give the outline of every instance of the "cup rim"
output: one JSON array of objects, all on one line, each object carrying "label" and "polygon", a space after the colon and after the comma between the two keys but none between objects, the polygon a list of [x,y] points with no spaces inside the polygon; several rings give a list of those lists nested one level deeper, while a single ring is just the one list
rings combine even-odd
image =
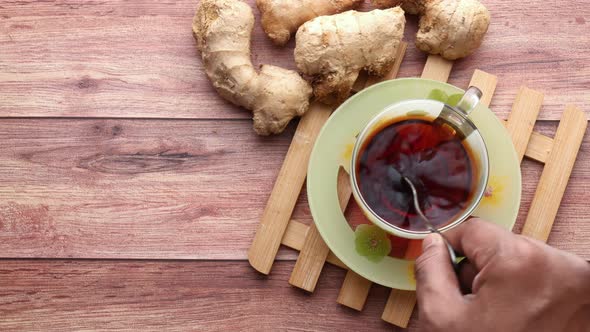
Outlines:
[{"label": "cup rim", "polygon": [[[428,230],[420,231],[409,230],[394,225],[388,222],[378,215],[369,205],[365,200],[358,186],[356,171],[357,165],[358,155],[362,147],[371,128],[382,119],[383,116],[394,108],[406,103],[425,102],[439,104],[452,110],[460,115],[467,121],[477,130],[477,126],[469,118],[467,114],[445,103],[436,100],[424,99],[408,99],[389,105],[381,111],[369,121],[357,136],[352,153],[350,169],[350,177],[353,195],[363,212],[369,220],[381,228],[397,236],[412,239],[422,239],[432,232]],[[457,226],[469,218],[473,212],[479,205],[485,193],[489,179],[489,155],[486,143],[480,133],[480,135],[483,151],[482,158],[482,162],[485,166],[483,172],[483,183],[475,198],[469,206],[458,218],[437,230],[441,232],[444,232]]]}]

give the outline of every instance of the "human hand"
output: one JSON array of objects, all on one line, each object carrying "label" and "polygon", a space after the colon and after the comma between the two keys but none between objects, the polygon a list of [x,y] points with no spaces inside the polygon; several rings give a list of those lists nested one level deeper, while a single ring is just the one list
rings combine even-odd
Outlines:
[{"label": "human hand", "polygon": [[419,310],[419,322],[424,331],[434,332],[443,331],[503,331],[552,331],[590,331],[590,264],[579,257],[551,247],[543,243],[508,231],[479,219],[472,219],[444,234],[455,250],[467,257],[468,261],[461,265],[458,278],[453,270],[448,253],[442,238],[437,234],[431,234],[424,241],[422,254],[416,262],[417,295]]}]

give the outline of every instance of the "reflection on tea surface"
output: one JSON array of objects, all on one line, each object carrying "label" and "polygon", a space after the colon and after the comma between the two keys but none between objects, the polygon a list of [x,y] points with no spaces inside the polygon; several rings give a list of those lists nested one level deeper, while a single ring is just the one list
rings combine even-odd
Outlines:
[{"label": "reflection on tea surface", "polygon": [[423,118],[415,118],[397,119],[393,122],[383,124],[368,137],[360,152],[357,167],[357,180],[361,195],[373,212],[392,225],[408,230],[423,231],[427,229],[424,223],[416,213],[412,203],[412,194],[408,186],[401,179],[401,175],[406,176],[416,185],[421,206],[425,214],[437,229],[450,222],[466,208],[472,192],[475,175],[471,153],[464,143],[450,126]]}]

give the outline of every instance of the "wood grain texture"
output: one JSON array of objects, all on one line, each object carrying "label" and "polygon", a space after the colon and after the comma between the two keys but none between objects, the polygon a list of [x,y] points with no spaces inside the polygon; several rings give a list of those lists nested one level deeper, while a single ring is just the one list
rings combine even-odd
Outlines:
[{"label": "wood grain texture", "polygon": [[[545,163],[553,144],[552,138],[546,136],[536,132],[531,132],[528,143],[524,152],[525,156],[537,161]],[[476,86],[481,90],[483,94],[481,99],[481,103],[489,107],[497,85],[497,76],[476,69],[468,86]],[[528,105],[513,105],[513,111],[515,106],[524,108],[531,107]],[[537,116],[541,106],[542,105],[538,105],[538,109],[534,109]],[[504,120],[502,124],[506,125],[508,123]],[[520,120],[512,119],[519,123]],[[531,128],[531,130],[534,126],[534,121]],[[513,127],[512,132],[515,131]]]},{"label": "wood grain texture", "polygon": [[[327,245],[326,245],[314,223],[312,223],[306,233],[303,246],[300,251],[289,280],[289,284],[313,293],[326,259],[330,251]],[[337,193],[340,206],[343,211],[347,206],[352,193],[349,177],[348,173],[340,166],[338,173],[337,186],[338,188]]]},{"label": "wood grain texture", "polygon": [[382,319],[387,322],[404,328],[408,327],[412,315],[414,311],[414,307],[416,303],[416,294],[414,291],[392,290],[389,296],[382,314]]},{"label": "wood grain texture", "polygon": [[[191,33],[191,21],[198,1],[190,0],[169,1],[143,0],[128,2],[119,0],[89,1],[56,0],[48,2],[4,0],[0,9],[0,116],[60,116],[194,118],[250,118],[249,113],[227,103],[218,97],[205,77]],[[590,37],[587,32],[590,25],[590,8],[585,0],[559,0],[548,7],[546,1],[508,2],[500,0],[484,0],[485,5],[491,10],[492,21],[482,47],[471,56],[456,63],[449,82],[458,86],[466,86],[476,68],[499,76],[498,89],[503,92],[495,98],[492,106],[503,119],[508,115],[518,87],[524,85],[544,93],[547,99],[539,118],[557,120],[565,104],[573,103],[590,113],[590,67],[586,65],[590,59]],[[267,63],[294,69],[292,41],[287,48],[274,47],[256,23],[252,45],[254,64]],[[410,45],[399,77],[420,76],[426,56],[413,45],[417,26],[417,18],[409,16],[404,38]]]},{"label": "wood grain texture", "polygon": [[554,139],[553,147],[546,162],[526,220],[522,234],[546,242],[549,237],[553,224],[562,200],[563,194],[567,186],[570,179],[570,175],[577,157],[579,148],[583,140],[587,126],[587,116],[576,107],[572,105],[568,105],[561,120]]},{"label": "wood grain texture", "polygon": [[269,274],[280,245],[281,241],[306,178],[308,164],[312,149],[320,130],[328,119],[335,107],[322,104],[318,102],[310,104],[310,109],[300,120],[286,155],[267,202],[258,227],[248,253],[248,259],[253,268],[264,274]]},{"label": "wood grain texture", "polygon": [[[281,243],[289,248],[293,249],[297,251],[301,251],[304,245],[305,241],[306,234],[309,230],[310,226],[296,220],[290,220],[288,226]],[[331,252],[327,255],[326,262],[327,262],[343,269],[349,269],[346,265]]]},{"label": "wood grain texture", "polygon": [[429,55],[427,59],[422,73],[421,78],[434,80],[443,82],[447,82],[453,67],[453,62],[445,59],[437,55]]},{"label": "wood grain texture", "polygon": [[[27,1],[3,1],[0,10],[0,47],[3,51],[0,59],[0,116],[136,117],[159,118],[251,118],[250,113],[232,105],[218,96],[207,79],[191,32],[191,22],[199,1],[136,1],[130,2],[111,0],[98,2],[60,1],[47,2]],[[252,44],[254,63],[275,64],[294,69],[292,51],[273,47],[257,23]]]},{"label": "wood grain texture", "polygon": [[346,275],[339,292],[336,302],[361,312],[363,310],[373,283],[351,270],[349,270]]},{"label": "wood grain texture", "polygon": [[553,146],[553,139],[549,137],[536,132],[532,132],[529,142],[525,152],[525,156],[537,161],[544,163],[546,161]]},{"label": "wood grain texture", "polygon": [[294,267],[289,280],[289,284],[312,293],[314,291],[325,262],[330,250],[322,238],[314,223],[312,223],[306,233],[304,243],[299,253]]},{"label": "wood grain texture", "polygon": [[520,88],[510,114],[507,121],[506,127],[511,137],[517,155],[520,163],[523,158],[529,144],[530,138],[532,132],[542,105],[544,96],[539,92],[523,86]]},{"label": "wood grain texture", "polygon": [[487,107],[489,107],[495,92],[498,80],[497,76],[477,69],[474,72],[469,84],[469,87],[473,86],[478,87],[483,94],[479,102]]},{"label": "wood grain texture", "polygon": [[[271,277],[264,277],[250,268],[247,262],[192,261],[186,262],[166,262],[11,260],[2,262],[0,269],[0,331],[59,331],[100,330],[135,331],[342,331],[401,331],[378,319],[387,295],[387,289],[377,286],[373,287],[364,311],[358,312],[338,305],[334,300],[344,276],[344,270],[326,265],[315,294],[311,296],[286,284],[293,262],[277,262]],[[409,331],[419,331],[415,321]]]},{"label": "wood grain texture", "polygon": [[[225,122],[203,121],[12,119],[0,119],[0,257],[40,257],[194,259],[244,259],[265,203],[290,142],[293,125],[285,135],[262,140],[253,133],[247,120]],[[583,143],[549,240],[550,244],[590,259],[587,241],[590,236],[590,218],[586,202],[590,200],[590,144],[586,139]],[[523,210],[530,203],[542,170],[539,164],[523,162]],[[292,217],[308,225],[312,221],[304,190]],[[554,136],[556,123],[537,123],[536,130],[546,135]],[[278,257],[282,259],[295,259],[296,254],[283,251]],[[520,215],[521,224],[526,216]]]},{"label": "wood grain texture", "polygon": [[[353,271],[349,270],[346,275],[344,282],[342,284],[337,300],[338,303],[359,311],[362,310],[372,284],[372,282],[364,278]],[[349,196],[352,195],[352,190],[350,181],[346,182],[343,181],[338,184],[338,190],[347,192]],[[346,211],[346,206],[341,206],[343,211]]]},{"label": "wood grain texture", "polygon": [[[198,1],[179,0],[27,1],[5,0],[0,5],[0,253],[0,257],[197,259],[244,260],[266,199],[294,134],[295,123],[281,136],[263,139],[252,134],[250,113],[221,100],[207,81],[189,27]],[[0,260],[0,331],[95,330],[99,328],[125,330],[310,330],[392,330],[391,326],[378,319],[390,290],[373,286],[362,314],[337,305],[335,301],[345,271],[331,266],[324,267],[316,293],[311,297],[287,285],[293,263],[278,261],[270,278],[258,275],[244,262],[87,261]],[[547,95],[539,119],[558,120],[565,104],[572,103],[590,113],[589,21],[590,9],[585,0],[559,0],[548,7],[545,1],[512,2],[484,0],[494,16],[483,46],[471,57],[456,62],[448,82],[465,88],[476,67],[499,76],[498,88],[491,107],[502,119],[507,117],[519,86],[526,85]],[[590,145],[584,140],[548,241],[552,245],[589,259],[590,218],[586,204],[590,198]],[[285,50],[272,46],[257,23],[252,44],[253,62],[274,64],[293,69],[293,42]],[[542,170],[541,164],[523,160],[523,203],[515,231],[521,230]],[[426,57],[412,45],[418,20],[409,16],[405,38],[410,44],[399,77],[420,76]],[[304,190],[297,203],[288,229],[306,233],[311,220]],[[542,140],[545,148],[526,154],[549,159],[552,142],[533,133],[531,140]],[[544,121],[534,129],[552,137],[558,124]],[[281,249],[277,257],[281,260],[295,260],[296,252]],[[282,242],[300,250],[304,242],[286,236]],[[331,252],[325,261],[344,267]],[[156,119],[149,121],[129,119],[135,117]],[[418,330],[414,322],[410,322],[410,331]],[[84,117],[121,119],[71,119]]]},{"label": "wood grain texture", "polygon": [[[2,119],[0,125],[0,254],[4,257],[83,257],[121,258],[128,255],[138,258],[244,258],[256,223],[288,146],[293,127],[284,136],[262,139],[253,134],[247,121],[221,123],[208,121],[87,120],[50,120]],[[154,256],[149,247],[157,248],[161,255]]]},{"label": "wood grain texture", "polygon": [[[294,208],[301,191],[307,172],[307,164],[314,144],[319,132],[336,106],[327,106],[316,101],[310,105],[309,111],[302,117],[273,188],[251,246],[248,252],[248,260],[255,269],[264,274],[269,274]],[[309,291],[313,291],[328,250],[314,225],[307,233],[310,239],[305,242],[303,247],[304,251],[298,260],[289,283]],[[402,42],[398,48],[392,68],[382,79],[393,78],[398,72],[406,50],[406,43]],[[348,189],[339,193],[339,198],[342,209],[345,209],[351,194]],[[373,77],[367,77],[365,73],[355,85],[364,84],[365,87],[373,84],[380,80]],[[308,274],[306,268],[312,268]],[[343,175],[341,168],[339,175]]]},{"label": "wood grain texture", "polygon": [[[381,318],[385,321],[389,323],[403,328],[407,327],[413,314],[417,301],[416,292],[396,289],[392,289],[389,296],[382,314]],[[417,245],[421,253],[422,242],[413,242],[411,246],[407,250],[404,257],[406,259],[415,259],[416,255],[412,253],[418,250]]]},{"label": "wood grain texture", "polygon": [[299,251],[303,248],[307,234],[311,226],[296,220],[290,220],[286,230],[280,243],[292,249]]}]

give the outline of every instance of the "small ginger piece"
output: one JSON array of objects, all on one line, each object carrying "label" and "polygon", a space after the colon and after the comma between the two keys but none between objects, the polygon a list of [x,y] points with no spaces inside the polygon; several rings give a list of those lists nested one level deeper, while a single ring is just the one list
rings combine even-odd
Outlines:
[{"label": "small ginger piece", "polygon": [[329,104],[343,101],[349,96],[351,89],[361,70],[367,70],[371,75],[382,76],[388,72],[394,64],[396,52],[403,36],[405,21],[404,12],[400,7],[389,9],[366,12],[348,11],[340,14],[319,17],[307,22],[300,27],[296,35],[295,60],[298,69],[313,82],[315,96],[321,101]]},{"label": "small ginger piece", "polygon": [[480,46],[487,31],[490,21],[490,15],[486,7],[477,0],[372,0],[374,5],[381,8],[400,5],[407,13],[420,15],[419,30],[416,37],[416,45],[420,50],[432,54],[439,54],[450,61],[470,55]]},{"label": "small ginger piece", "polygon": [[289,40],[292,33],[296,32],[299,27],[304,23],[318,16],[329,15],[340,13],[355,8],[363,2],[363,0],[256,0],[257,6],[261,14],[262,27],[265,32],[274,43],[281,46],[286,44]]},{"label": "small ginger piece", "polygon": [[200,51],[206,74],[219,94],[226,99],[253,112],[254,128],[259,135],[277,134],[283,131],[292,118],[303,115],[308,108],[312,91],[311,87],[297,72],[265,64],[258,73],[252,65],[250,48],[252,31],[255,19],[250,6],[240,0],[202,0],[193,20],[193,33]]},{"label": "small ginger piece", "polygon": [[416,41],[416,45],[421,50],[433,54],[440,54],[444,59],[453,60],[467,56],[471,54],[480,46],[487,31],[490,21],[490,15],[486,7],[477,0],[424,0],[424,7],[420,9],[421,15]]}]

